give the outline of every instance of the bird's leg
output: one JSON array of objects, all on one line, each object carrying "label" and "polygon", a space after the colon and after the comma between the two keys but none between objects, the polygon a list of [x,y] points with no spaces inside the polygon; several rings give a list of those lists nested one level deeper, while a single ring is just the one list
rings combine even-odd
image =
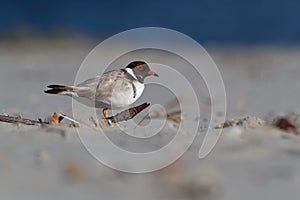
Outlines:
[{"label": "bird's leg", "polygon": [[109,113],[108,108],[104,108],[102,111],[104,118],[104,120],[102,119],[99,120],[99,125],[102,129],[103,128],[111,127],[112,123],[110,119],[109,118]]},{"label": "bird's leg", "polygon": [[102,110],[103,114],[104,118],[105,118],[108,125],[111,126],[112,124],[111,119],[109,119],[109,113],[108,108],[105,108]]},{"label": "bird's leg", "polygon": [[109,115],[108,108],[105,108],[102,110],[104,118],[107,119],[109,118]]}]

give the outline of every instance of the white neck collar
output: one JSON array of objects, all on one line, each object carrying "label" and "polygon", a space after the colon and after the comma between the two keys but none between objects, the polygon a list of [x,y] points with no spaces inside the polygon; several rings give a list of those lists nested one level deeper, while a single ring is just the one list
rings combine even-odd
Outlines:
[{"label": "white neck collar", "polygon": [[125,68],[125,71],[130,74],[133,78],[137,80],[137,78],[134,73],[132,69],[130,68]]}]

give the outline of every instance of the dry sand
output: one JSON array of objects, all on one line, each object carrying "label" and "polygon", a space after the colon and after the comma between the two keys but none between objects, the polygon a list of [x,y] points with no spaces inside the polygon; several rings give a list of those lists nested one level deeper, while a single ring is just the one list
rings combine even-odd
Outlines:
[{"label": "dry sand", "polygon": [[[200,131],[196,140],[186,154],[171,166],[161,171],[139,175],[134,175],[117,172],[104,166],[93,159],[80,142],[75,129],[64,127],[44,129],[36,127],[0,123],[0,199],[134,199],[290,199],[298,199],[300,192],[300,137],[265,126],[253,129],[233,128],[226,129],[218,143],[209,156],[202,160],[197,157],[202,137]],[[3,113],[16,114],[31,118],[46,117],[55,111],[67,114],[71,113],[71,99],[64,97],[50,97],[42,93],[48,83],[59,83],[72,84],[78,68],[86,55],[94,46],[90,43],[26,41],[21,43],[0,43],[0,108]],[[296,48],[244,48],[207,48],[219,67],[225,83],[228,101],[228,118],[244,114],[249,114],[264,118],[270,113],[280,114],[299,111],[299,96],[298,90],[300,70],[299,65],[300,50]]]}]

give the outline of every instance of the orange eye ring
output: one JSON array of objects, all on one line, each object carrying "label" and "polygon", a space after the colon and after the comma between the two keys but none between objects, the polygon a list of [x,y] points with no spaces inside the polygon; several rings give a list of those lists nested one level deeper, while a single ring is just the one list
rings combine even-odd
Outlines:
[{"label": "orange eye ring", "polygon": [[143,65],[138,65],[140,66],[137,66],[138,71],[139,70],[143,70],[144,69]]}]

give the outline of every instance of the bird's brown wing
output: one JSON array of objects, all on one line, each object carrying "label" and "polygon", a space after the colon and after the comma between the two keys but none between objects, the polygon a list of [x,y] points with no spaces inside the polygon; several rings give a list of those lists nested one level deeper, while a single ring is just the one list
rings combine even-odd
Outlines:
[{"label": "bird's brown wing", "polygon": [[87,80],[81,83],[74,88],[78,96],[90,99],[94,99],[97,101],[102,101],[106,103],[110,103],[110,99],[112,95],[112,93],[117,91],[120,86],[125,90],[130,89],[131,84],[131,80],[127,78],[127,74],[123,71],[122,70],[118,70],[116,71],[112,71],[104,73],[102,76],[98,76]]}]

